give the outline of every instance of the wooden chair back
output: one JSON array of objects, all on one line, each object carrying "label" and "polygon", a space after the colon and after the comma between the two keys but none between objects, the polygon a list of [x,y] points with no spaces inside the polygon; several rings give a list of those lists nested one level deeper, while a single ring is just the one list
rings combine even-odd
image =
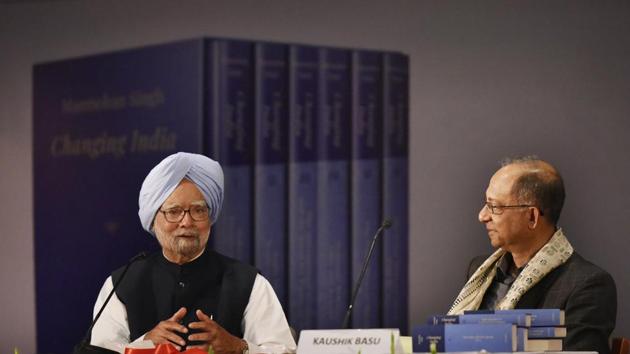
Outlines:
[{"label": "wooden chair back", "polygon": [[618,338],[613,338],[612,345],[612,354],[630,354],[630,339],[629,339],[622,337],[616,337]]}]

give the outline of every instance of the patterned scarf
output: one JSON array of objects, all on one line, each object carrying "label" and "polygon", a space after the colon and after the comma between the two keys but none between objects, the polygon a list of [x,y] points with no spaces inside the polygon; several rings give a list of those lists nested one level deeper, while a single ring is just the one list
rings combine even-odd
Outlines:
[{"label": "patterned scarf", "polygon": [[[496,309],[513,309],[523,295],[546,275],[565,262],[573,254],[573,248],[559,228],[551,238],[524,267],[509,289],[507,294],[497,305]],[[495,276],[498,262],[506,252],[499,248],[478,268],[462,289],[448,312],[449,316],[461,314],[466,310],[477,310],[482,302],[485,293]]]}]

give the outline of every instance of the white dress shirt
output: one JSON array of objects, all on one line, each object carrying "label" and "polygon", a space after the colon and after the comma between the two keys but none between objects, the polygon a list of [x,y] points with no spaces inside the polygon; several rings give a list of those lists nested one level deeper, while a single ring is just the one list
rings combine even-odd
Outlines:
[{"label": "white dress shirt", "polygon": [[[270,283],[261,275],[257,273],[252,289],[249,300],[243,315],[242,327],[244,335],[243,339],[247,341],[250,353],[295,353],[296,345],[279,301]],[[131,339],[127,318],[126,308],[114,292],[110,301],[92,330],[91,344],[99,346],[123,353],[125,347],[131,343],[144,340],[144,335],[138,338]],[[106,280],[99,294],[94,307],[94,317],[113,288],[111,275]]]}]

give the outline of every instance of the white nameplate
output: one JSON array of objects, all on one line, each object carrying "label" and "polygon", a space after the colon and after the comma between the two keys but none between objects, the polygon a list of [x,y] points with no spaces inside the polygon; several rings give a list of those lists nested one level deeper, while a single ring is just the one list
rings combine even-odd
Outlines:
[{"label": "white nameplate", "polygon": [[345,330],[305,330],[301,331],[297,350],[297,354],[398,354],[402,353],[399,341],[399,329],[347,329]]}]

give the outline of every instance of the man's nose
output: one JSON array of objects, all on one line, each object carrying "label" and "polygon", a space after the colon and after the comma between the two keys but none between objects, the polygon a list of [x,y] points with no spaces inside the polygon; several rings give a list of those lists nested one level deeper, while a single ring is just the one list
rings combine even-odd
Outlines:
[{"label": "man's nose", "polygon": [[487,206],[484,204],[479,212],[478,216],[478,220],[482,223],[485,223],[491,220],[491,214]]},{"label": "man's nose", "polygon": [[185,226],[189,226],[193,224],[194,224],[194,220],[192,218],[190,214],[190,211],[186,211],[181,221],[180,220],[180,225]]}]

